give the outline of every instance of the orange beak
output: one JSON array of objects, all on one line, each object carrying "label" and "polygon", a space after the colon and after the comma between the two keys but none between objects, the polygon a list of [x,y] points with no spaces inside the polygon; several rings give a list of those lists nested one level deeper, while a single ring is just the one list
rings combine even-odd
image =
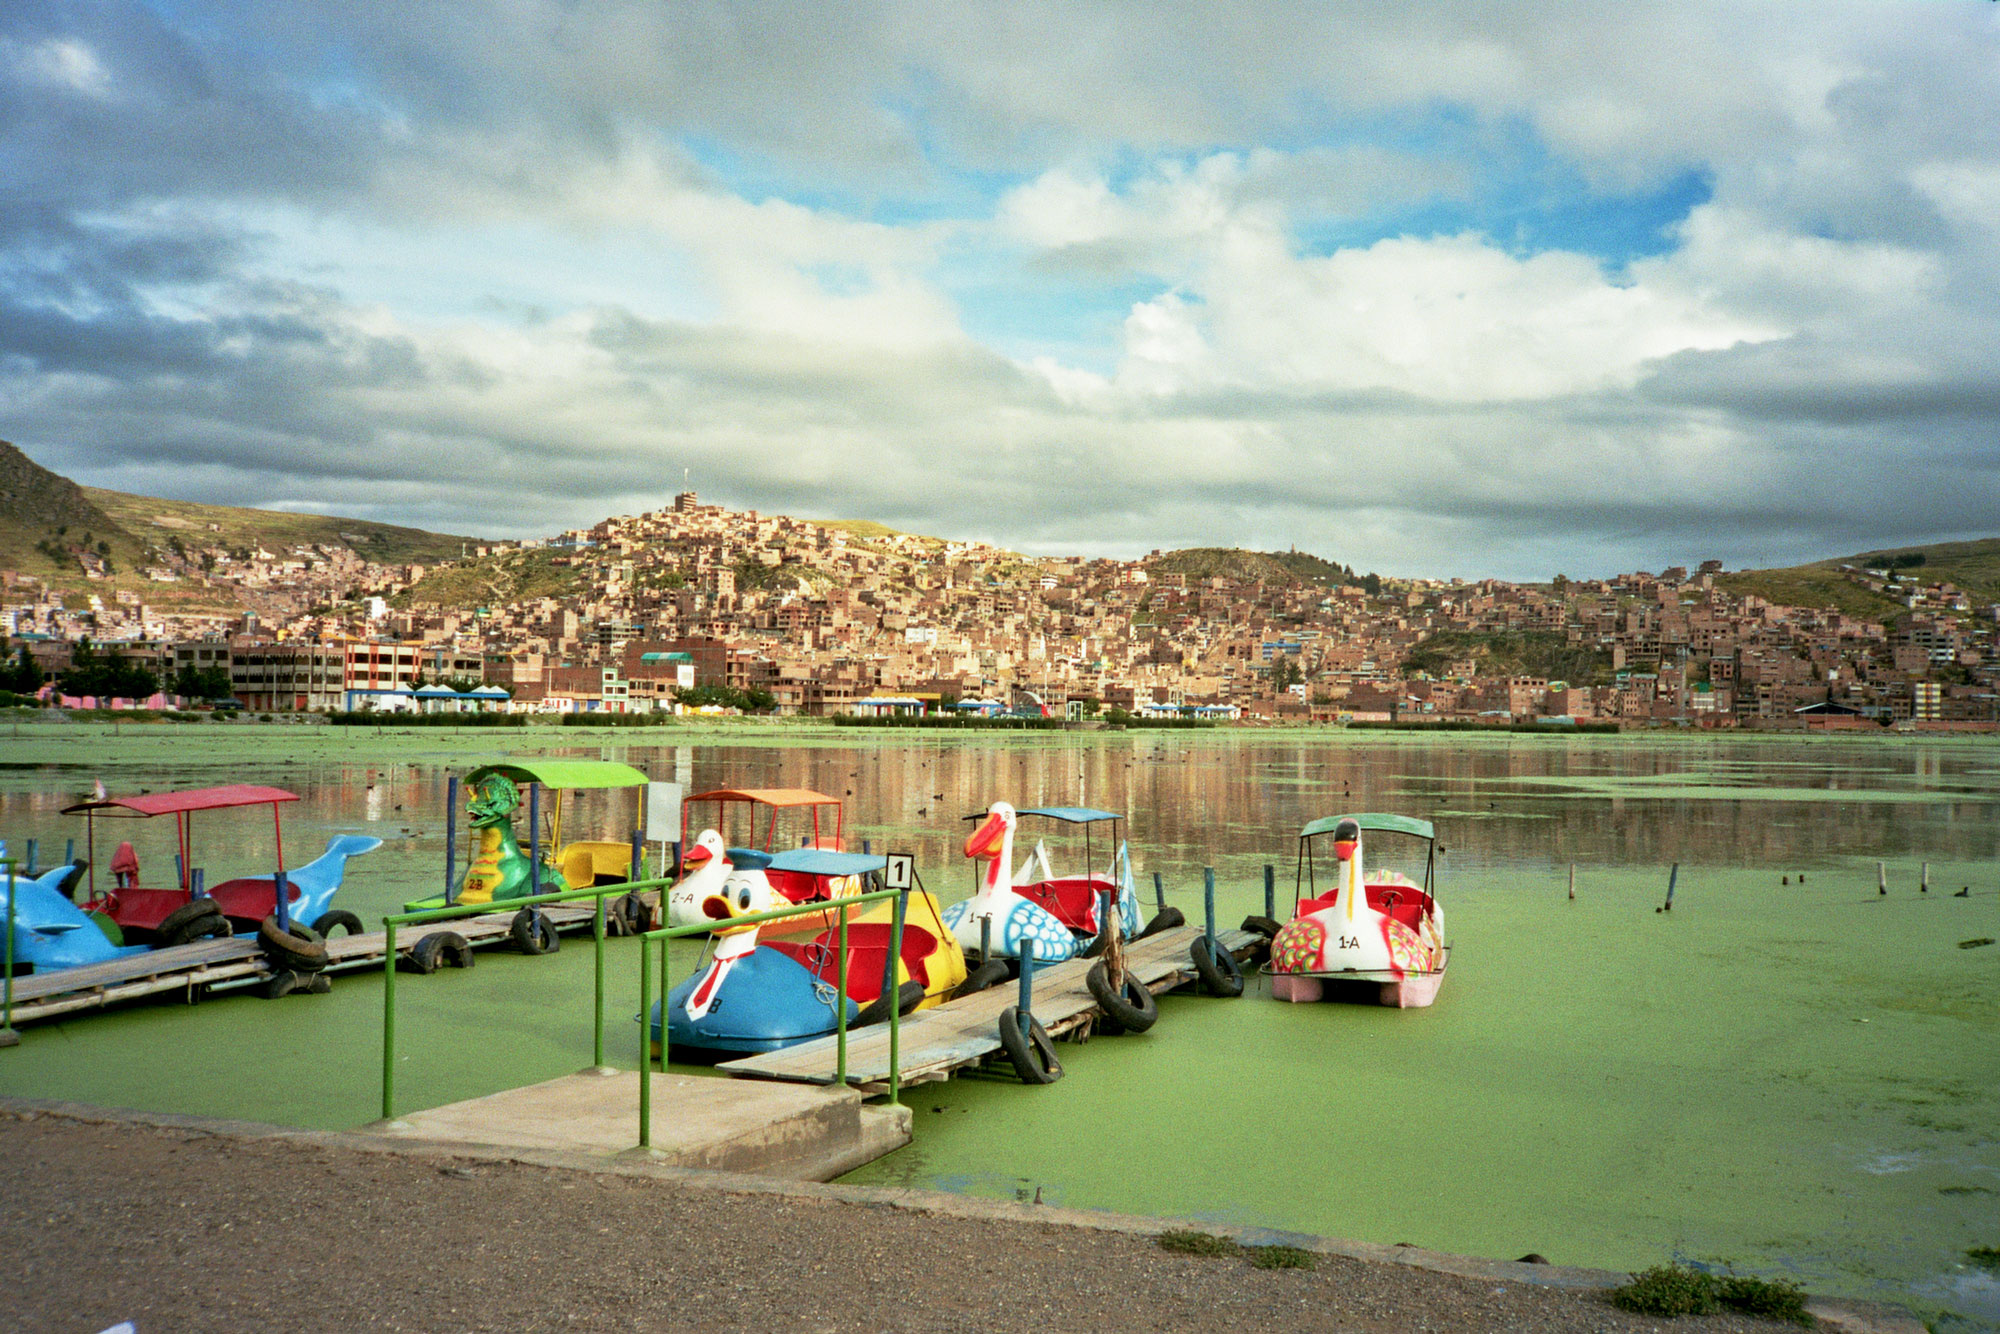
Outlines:
[{"label": "orange beak", "polygon": [[990,814],[985,820],[967,839],[964,845],[964,854],[967,858],[978,859],[989,857],[997,851],[1006,828],[1005,820],[999,814]]},{"label": "orange beak", "polygon": [[1357,842],[1353,840],[1335,840],[1334,849],[1336,857],[1343,862],[1351,860],[1357,847]]},{"label": "orange beak", "polygon": [[684,868],[698,868],[708,863],[712,857],[711,851],[698,843],[691,846],[683,853],[682,864]]}]

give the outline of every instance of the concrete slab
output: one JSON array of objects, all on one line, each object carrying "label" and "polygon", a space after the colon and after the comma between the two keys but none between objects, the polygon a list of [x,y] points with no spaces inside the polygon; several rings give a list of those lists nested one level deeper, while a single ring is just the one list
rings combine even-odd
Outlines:
[{"label": "concrete slab", "polygon": [[[907,1107],[868,1107],[857,1090],[656,1073],[652,1081],[652,1152],[643,1155],[660,1164],[824,1182],[895,1150],[911,1140],[911,1117]],[[409,1114],[375,1132],[394,1138],[528,1150],[551,1150],[602,1157],[637,1154],[639,1073],[621,1070],[609,1076],[583,1073]]]}]

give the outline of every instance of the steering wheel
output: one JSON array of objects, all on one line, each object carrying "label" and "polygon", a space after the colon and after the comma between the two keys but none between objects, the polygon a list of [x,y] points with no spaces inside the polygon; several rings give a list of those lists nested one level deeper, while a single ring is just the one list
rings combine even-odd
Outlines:
[{"label": "steering wheel", "polygon": [[114,917],[120,902],[116,890],[102,890],[96,897],[87,898],[77,906],[86,914],[99,913]]}]

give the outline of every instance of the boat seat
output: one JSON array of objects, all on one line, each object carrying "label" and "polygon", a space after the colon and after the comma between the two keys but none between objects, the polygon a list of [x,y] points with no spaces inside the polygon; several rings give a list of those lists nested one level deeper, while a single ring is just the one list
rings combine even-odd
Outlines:
[{"label": "boat seat", "polygon": [[566,883],[573,888],[587,888],[597,884],[618,883],[630,879],[631,847],[626,843],[598,840],[580,840],[565,845],[556,855],[555,863],[560,870]]},{"label": "boat seat", "polygon": [[[863,1006],[879,997],[893,926],[884,922],[852,923],[848,926],[848,997]],[[839,972],[835,932],[826,932],[809,942],[760,941],[760,948],[770,948],[790,957],[829,984],[837,981]],[[909,978],[929,987],[926,962],[939,944],[932,932],[906,922],[902,942],[902,968]]]},{"label": "boat seat", "polygon": [[1099,914],[1102,892],[1115,888],[1107,878],[1094,876],[1080,876],[1049,880],[1014,887],[1014,892],[1044,908],[1073,932],[1094,935],[1099,931]]}]

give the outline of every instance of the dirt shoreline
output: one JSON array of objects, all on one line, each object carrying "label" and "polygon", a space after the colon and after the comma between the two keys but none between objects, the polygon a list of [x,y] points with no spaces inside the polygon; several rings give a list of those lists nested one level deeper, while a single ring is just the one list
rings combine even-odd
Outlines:
[{"label": "dirt shoreline", "polygon": [[[1791,1328],[1732,1318],[1664,1321],[1630,1316],[1604,1303],[1602,1271],[1521,1265],[1311,1238],[1283,1237],[1317,1253],[1314,1270],[1257,1270],[1243,1261],[1166,1254],[1151,1238],[1171,1223],[917,1192],[797,1184],[660,1167],[640,1160],[594,1161],[215,1121],[12,1100],[0,1102],[0,1150],[9,1166],[0,1230],[15,1280],[0,1286],[0,1327],[53,1334],[91,1334],[128,1319],[144,1334],[178,1331],[789,1330],[1151,1330],[1544,1331],[1553,1334],[1667,1330],[1723,1334]],[[1902,1312],[1843,1302],[1814,1304],[1824,1321],[1841,1330],[1920,1331]],[[1238,1230],[1251,1242],[1277,1236]]]}]

